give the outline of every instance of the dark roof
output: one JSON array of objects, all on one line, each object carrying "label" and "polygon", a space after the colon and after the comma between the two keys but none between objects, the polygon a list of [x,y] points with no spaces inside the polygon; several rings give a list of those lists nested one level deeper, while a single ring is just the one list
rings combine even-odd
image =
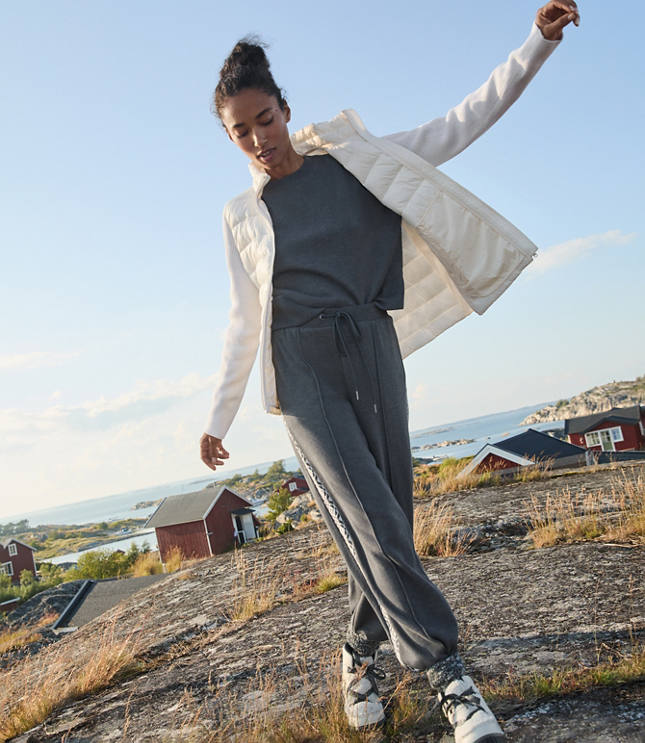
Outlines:
[{"label": "dark roof", "polygon": [[556,459],[583,454],[586,450],[542,432],[529,428],[525,432],[498,442],[493,445],[498,448],[530,459]]},{"label": "dark roof", "polygon": [[243,514],[253,513],[253,509],[251,508],[240,508],[230,512],[231,514],[236,515],[245,515]]},{"label": "dark roof", "polygon": [[641,415],[641,406],[638,404],[632,406],[623,408],[615,407],[600,413],[565,420],[565,434],[573,434],[584,433],[591,430],[603,422],[614,421],[618,423],[636,424],[640,421]]},{"label": "dark roof", "polygon": [[159,505],[155,511],[146,522],[145,527],[162,527],[203,520],[222,493],[226,490],[250,505],[247,500],[230,489],[223,486],[218,488],[208,487],[200,491],[166,497]]},{"label": "dark roof", "polygon": [[168,576],[164,574],[151,575],[133,578],[98,580],[86,594],[76,609],[61,626],[82,626],[114,606],[122,600],[157,581]]}]

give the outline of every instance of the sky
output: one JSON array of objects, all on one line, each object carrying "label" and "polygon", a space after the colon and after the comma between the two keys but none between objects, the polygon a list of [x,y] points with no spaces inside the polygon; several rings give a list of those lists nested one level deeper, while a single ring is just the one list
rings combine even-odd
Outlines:
[{"label": "sky", "polygon": [[[245,156],[229,142],[209,106],[220,66],[238,37],[255,32],[267,42],[275,78],[286,90],[292,113],[292,130],[354,107],[375,135],[408,129],[446,112],[480,84],[527,37],[538,5],[525,0],[391,3],[328,0],[318,8],[283,2],[218,3],[193,0],[28,1],[0,4],[0,103],[0,517],[210,473],[199,460],[198,442],[206,420],[229,312],[229,287],[221,236],[221,212],[226,201],[250,185]],[[441,169],[503,214],[539,246],[538,258],[483,316],[472,315],[405,360],[413,429],[567,397],[598,384],[645,374],[643,295],[645,226],[643,134],[645,64],[640,48],[645,9],[634,0],[608,13],[606,3],[580,2],[582,25],[565,29],[565,38],[515,105],[492,129]],[[262,412],[257,365],[238,415],[224,443],[232,455],[221,476],[238,467],[292,455],[281,419]]]}]

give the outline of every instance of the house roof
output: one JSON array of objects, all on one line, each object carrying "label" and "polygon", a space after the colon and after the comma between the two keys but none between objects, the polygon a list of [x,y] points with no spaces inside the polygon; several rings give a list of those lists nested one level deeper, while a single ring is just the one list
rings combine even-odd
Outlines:
[{"label": "house roof", "polygon": [[7,548],[10,543],[15,543],[20,544],[24,546],[33,551],[35,551],[35,548],[19,540],[12,537],[10,537],[0,541],[0,546]]},{"label": "house roof", "polygon": [[584,449],[534,429],[530,428],[524,432],[515,436],[496,442],[495,446],[499,449],[532,459],[559,459],[564,457],[573,456],[585,453]]},{"label": "house roof", "polygon": [[163,527],[203,520],[214,506],[224,491],[228,491],[239,498],[250,506],[250,502],[229,488],[223,486],[219,488],[207,487],[200,491],[166,497],[159,505],[146,522],[145,527]]},{"label": "house roof", "polygon": [[492,444],[485,444],[466,467],[459,473],[458,477],[463,477],[471,472],[490,454],[503,458],[518,466],[526,466],[534,464],[536,460],[557,459],[584,454],[586,449],[571,444],[531,428],[524,432]]},{"label": "house roof", "polygon": [[527,466],[535,463],[533,461],[509,451],[504,450],[493,444],[487,443],[477,453],[474,457],[458,475],[458,479],[464,477],[474,471],[479,464],[490,454],[500,457],[518,466]]},{"label": "house roof", "polygon": [[604,422],[612,421],[613,422],[631,424],[638,424],[641,418],[641,406],[638,404],[628,407],[615,407],[600,413],[565,420],[565,434],[579,434],[588,432]]}]

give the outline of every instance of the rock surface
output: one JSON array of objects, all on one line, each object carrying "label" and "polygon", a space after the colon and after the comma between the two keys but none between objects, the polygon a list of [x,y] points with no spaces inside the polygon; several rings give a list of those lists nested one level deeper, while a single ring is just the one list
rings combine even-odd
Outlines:
[{"label": "rock surface", "polygon": [[[323,526],[315,525],[200,562],[140,591],[56,644],[78,659],[100,646],[107,627],[115,638],[130,638],[144,662],[141,672],[94,695],[69,704],[51,714],[44,723],[14,739],[20,743],[112,741],[205,741],[229,724],[232,731],[265,710],[275,714],[291,714],[334,688],[334,667],[348,618],[345,586],[318,595],[310,590],[320,576],[344,570]],[[556,490],[607,492],[620,486],[621,478],[645,478],[644,465],[613,466],[581,473],[442,496],[464,528],[480,530],[488,542],[482,550],[457,557],[423,558],[424,567],[451,603],[461,626],[460,651],[474,678],[498,680],[595,665],[633,653],[645,638],[644,561],[642,545],[584,542],[531,550],[526,530],[531,501],[544,503]],[[645,680],[558,696],[500,701],[493,705],[511,741],[538,743],[636,743],[645,740]],[[383,665],[388,675],[381,685],[382,695],[388,699],[404,677],[411,691],[432,704],[424,677],[401,670],[389,645],[383,646]],[[437,716],[421,720],[414,729],[391,740],[403,743],[450,740]],[[273,596],[277,605],[252,619],[238,619],[239,598],[252,586],[258,595]],[[419,501],[418,509],[430,508],[430,502]],[[310,737],[311,743],[333,738]]]},{"label": "rock surface", "polygon": [[599,413],[614,407],[629,407],[638,403],[645,404],[645,375],[631,381],[614,382],[592,388],[573,397],[568,400],[562,400],[555,404],[547,406],[528,416],[522,421],[521,425],[531,425],[544,422],[561,420]]}]

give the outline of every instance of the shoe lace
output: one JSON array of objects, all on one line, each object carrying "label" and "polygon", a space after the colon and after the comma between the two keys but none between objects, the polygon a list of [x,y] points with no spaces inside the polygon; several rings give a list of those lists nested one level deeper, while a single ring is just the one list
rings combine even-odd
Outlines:
[{"label": "shoe lace", "polygon": [[367,678],[370,683],[370,690],[366,692],[358,692],[351,688],[351,692],[358,702],[367,700],[370,694],[375,693],[378,697],[378,687],[376,681],[385,679],[386,675],[385,670],[374,663],[362,662],[360,656],[353,651],[352,655],[354,663],[350,672],[357,675],[352,685],[363,678]]},{"label": "shoe lace", "polygon": [[469,719],[480,710],[485,711],[480,702],[480,698],[471,686],[466,689],[462,692],[458,694],[446,694],[443,692],[439,692],[439,700],[436,706],[440,705],[443,712],[449,720],[449,714],[460,705],[463,704],[473,707],[463,721],[464,722]]}]

